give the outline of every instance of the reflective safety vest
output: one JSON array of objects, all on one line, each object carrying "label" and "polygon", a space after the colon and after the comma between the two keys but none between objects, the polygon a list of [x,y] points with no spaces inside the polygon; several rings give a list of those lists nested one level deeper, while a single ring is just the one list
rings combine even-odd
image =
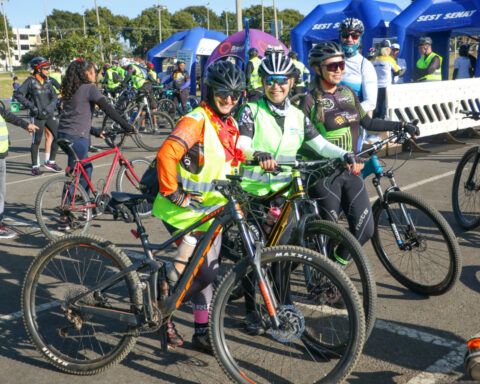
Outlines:
[{"label": "reflective safety vest", "polygon": [[[62,82],[62,77],[61,73],[57,72],[55,72],[51,74],[50,77],[51,78],[55,79],[61,86]],[[60,94],[60,90],[58,89],[52,84],[53,87],[57,95]]]},{"label": "reflective safety vest", "polygon": [[159,82],[158,81],[158,77],[157,73],[153,70],[149,71],[148,70],[148,75],[152,78],[155,83]]},{"label": "reflective safety vest", "polygon": [[8,152],[8,131],[6,123],[2,116],[0,114],[0,155]]},{"label": "reflective safety vest", "polygon": [[120,85],[122,83],[118,82],[115,82],[114,76],[115,73],[117,76],[116,75],[117,81],[119,76],[122,76],[118,73],[117,68],[112,67],[108,69],[106,73],[107,77],[107,88],[109,89],[113,89]]},{"label": "reflective safety vest", "polygon": [[136,72],[134,75],[132,75],[131,79],[133,86],[137,89],[141,88],[145,82],[148,78],[147,71],[139,66],[140,65],[133,64],[131,65],[135,68]]},{"label": "reflective safety vest", "polygon": [[249,60],[252,62],[253,66],[253,70],[250,76],[248,87],[250,90],[259,88],[263,86],[261,80],[258,70],[261,63],[261,59],[259,57],[255,57]]},{"label": "reflective safety vest", "polygon": [[[264,100],[262,99],[255,103],[247,103],[251,110],[254,117],[255,131],[252,141],[252,148],[256,151],[266,152],[271,153],[277,162],[293,162],[296,158],[297,153],[304,140],[304,132],[305,116],[302,111],[292,106],[288,110],[287,115],[285,119],[283,132],[268,108]],[[264,172],[260,166],[247,166],[242,164],[240,172],[242,179],[241,185],[243,189],[260,197],[273,191],[277,191],[292,180],[291,172],[289,167],[281,166],[287,171],[276,175]]]},{"label": "reflective safety vest", "polygon": [[293,60],[293,63],[299,72],[299,82],[294,85],[296,86],[300,86],[305,87],[304,74],[306,73],[308,76],[310,73],[308,69],[307,69],[303,63],[298,60]]},{"label": "reflective safety vest", "polygon": [[422,69],[427,69],[435,56],[438,56],[440,60],[440,67],[431,74],[428,74],[418,79],[418,81],[424,80],[425,81],[441,81],[442,79],[441,68],[443,60],[443,58],[437,54],[433,52],[425,59],[425,56],[423,56],[418,60],[416,64],[417,68]]},{"label": "reflective safety vest", "polygon": [[[212,180],[219,179],[226,180],[226,175],[232,173],[234,168],[231,166],[231,162],[226,161],[224,148],[213,125],[202,107],[198,107],[186,115],[191,117],[197,120],[203,117],[205,126],[204,133],[204,163],[201,170],[198,174],[194,174],[187,171],[182,167],[180,162],[177,163],[177,180],[181,183],[184,190],[189,191],[201,192],[204,200],[199,209],[180,207],[174,204],[164,197],[159,193],[153,205],[153,214],[174,227],[184,230],[205,216],[212,211],[226,204],[228,200],[212,186]],[[198,228],[199,231],[206,231],[212,223],[211,219]]]}]

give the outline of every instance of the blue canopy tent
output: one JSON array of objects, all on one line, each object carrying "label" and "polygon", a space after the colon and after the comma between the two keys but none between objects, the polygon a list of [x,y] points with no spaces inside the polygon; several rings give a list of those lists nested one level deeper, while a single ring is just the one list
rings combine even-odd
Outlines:
[{"label": "blue canopy tent", "polygon": [[300,61],[307,63],[308,53],[314,43],[327,40],[338,40],[338,28],[342,20],[348,17],[354,17],[362,20],[365,26],[362,48],[365,54],[373,44],[374,38],[384,38],[387,34],[387,23],[400,14],[401,8],[395,4],[371,0],[343,0],[319,5],[298,24],[291,32],[291,38],[292,50],[298,52]]},{"label": "blue canopy tent", "polygon": [[147,60],[153,63],[156,72],[162,72],[162,63],[165,58],[174,57],[184,60],[186,64],[185,68],[189,72],[191,79],[190,93],[195,95],[196,89],[197,56],[201,56],[200,65],[200,73],[203,73],[203,68],[209,56],[221,41],[228,37],[220,32],[211,31],[200,27],[196,27],[189,30],[177,33],[173,35],[147,52]]},{"label": "blue canopy tent", "polygon": [[[443,79],[447,79],[449,67],[449,38],[464,35],[480,35],[480,0],[416,0],[390,23],[389,36],[396,39],[401,46],[400,57],[406,58],[407,66],[407,72],[405,76],[405,81],[409,80],[419,56],[416,44],[420,36],[429,36],[433,39],[432,50],[443,57],[442,70]],[[480,76],[480,60],[477,60],[476,76]]]}]

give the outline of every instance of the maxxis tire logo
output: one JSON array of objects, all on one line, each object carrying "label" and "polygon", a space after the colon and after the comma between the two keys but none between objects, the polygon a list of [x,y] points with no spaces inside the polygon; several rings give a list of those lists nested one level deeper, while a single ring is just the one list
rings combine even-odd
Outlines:
[{"label": "maxxis tire logo", "polygon": [[42,351],[46,356],[46,357],[55,362],[61,364],[61,365],[66,367],[69,366],[69,363],[62,360],[57,357],[52,353],[45,347],[44,348],[43,346]]},{"label": "maxxis tire logo", "polygon": [[312,259],[312,257],[303,253],[301,253],[293,251],[277,251],[279,252],[275,252],[275,256],[273,257],[292,257],[299,258],[299,259],[311,261]]}]

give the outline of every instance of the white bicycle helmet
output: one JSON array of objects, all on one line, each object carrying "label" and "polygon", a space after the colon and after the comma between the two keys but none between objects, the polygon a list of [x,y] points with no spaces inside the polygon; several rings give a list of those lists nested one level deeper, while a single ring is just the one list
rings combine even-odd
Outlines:
[{"label": "white bicycle helmet", "polygon": [[287,56],[281,53],[273,53],[264,57],[258,70],[259,75],[263,77],[271,75],[277,75],[294,76],[295,74],[296,68],[291,59]]}]

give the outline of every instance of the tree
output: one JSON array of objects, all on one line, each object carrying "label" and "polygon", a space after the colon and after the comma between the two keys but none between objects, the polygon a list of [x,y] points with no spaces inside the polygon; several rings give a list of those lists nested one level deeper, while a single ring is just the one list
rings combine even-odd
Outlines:
[{"label": "tree", "polygon": [[290,33],[292,29],[300,23],[304,18],[302,14],[296,10],[290,9],[285,9],[278,14],[278,19],[283,21],[283,32],[281,36],[279,36],[280,39],[286,46],[291,47],[290,38]]},{"label": "tree", "polygon": [[208,23],[211,30],[215,30],[220,29],[222,25],[217,15],[211,10],[204,6],[192,6],[184,9],[183,11],[187,12],[192,15],[193,18],[197,25],[207,29]]},{"label": "tree", "polygon": [[[59,39],[64,37],[67,33],[78,30],[83,30],[83,18],[81,14],[71,12],[54,9],[49,17],[48,15],[49,38],[55,39]],[[46,25],[45,20],[42,24],[42,32],[41,34],[42,38],[46,38]]]},{"label": "tree", "polygon": [[195,27],[198,26],[193,17],[192,14],[184,10],[180,11],[179,11],[172,15],[171,21],[171,25],[174,30],[181,31],[190,29]]},{"label": "tree", "polygon": [[[7,41],[5,31],[5,25],[3,15],[4,14],[0,13],[0,58],[5,61],[8,62],[8,58]],[[13,49],[15,44],[13,38],[13,34],[12,29],[9,23],[7,18],[6,20],[7,24],[7,28],[9,39],[10,52],[10,56],[11,58],[13,54],[12,49]]]}]

